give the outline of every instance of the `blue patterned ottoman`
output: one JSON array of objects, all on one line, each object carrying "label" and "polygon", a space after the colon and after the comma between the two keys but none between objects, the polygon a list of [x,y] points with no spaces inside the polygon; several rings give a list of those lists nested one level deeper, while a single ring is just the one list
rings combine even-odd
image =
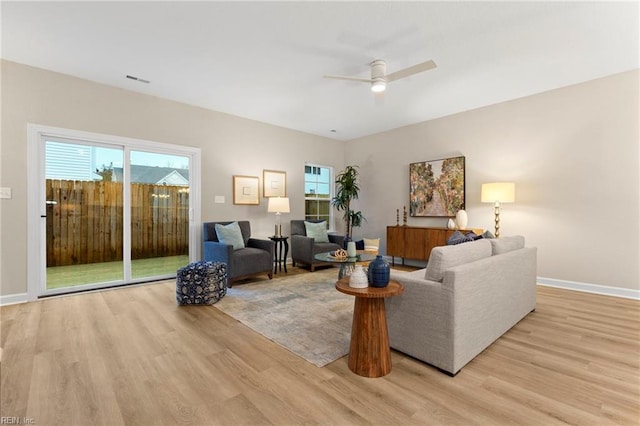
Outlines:
[{"label": "blue patterned ottoman", "polygon": [[215,303],[221,299],[227,293],[227,287],[226,283],[227,279],[226,264],[221,262],[199,261],[188,265],[182,268],[178,269],[176,280],[176,298],[178,305],[198,305],[196,304],[210,305]]}]

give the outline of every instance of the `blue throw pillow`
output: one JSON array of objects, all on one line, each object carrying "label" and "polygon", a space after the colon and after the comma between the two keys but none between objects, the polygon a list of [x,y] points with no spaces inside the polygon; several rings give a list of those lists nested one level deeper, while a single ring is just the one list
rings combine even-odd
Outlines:
[{"label": "blue throw pillow", "polygon": [[225,244],[232,245],[234,250],[243,249],[245,246],[240,227],[237,222],[233,222],[227,225],[215,224],[215,228],[216,232],[219,242]]},{"label": "blue throw pillow", "polygon": [[471,231],[467,233],[466,236],[469,240],[469,241],[473,241],[484,238],[483,235],[478,235]]},{"label": "blue throw pillow", "polygon": [[467,233],[466,235],[459,231],[455,231],[447,241],[447,245],[455,245],[460,244],[466,242],[470,242],[483,237],[478,236],[472,232]]},{"label": "blue throw pillow", "polygon": [[326,225],[326,221],[316,223],[304,221],[306,236],[309,237],[314,238],[316,243],[323,242],[328,243],[329,241]]},{"label": "blue throw pillow", "polygon": [[449,238],[447,241],[447,245],[454,245],[462,243],[466,241],[466,237],[464,234],[459,231],[455,231]]}]

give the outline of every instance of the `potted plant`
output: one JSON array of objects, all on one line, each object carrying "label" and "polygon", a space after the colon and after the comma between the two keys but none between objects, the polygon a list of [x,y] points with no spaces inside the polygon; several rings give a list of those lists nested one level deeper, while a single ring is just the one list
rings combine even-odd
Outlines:
[{"label": "potted plant", "polygon": [[351,201],[358,198],[360,188],[357,181],[358,175],[358,166],[348,166],[337,175],[335,182],[337,187],[336,194],[332,199],[331,204],[339,211],[344,211],[343,218],[346,226],[345,241],[351,241],[353,228],[361,226],[365,219],[361,211],[355,211],[351,209]]}]

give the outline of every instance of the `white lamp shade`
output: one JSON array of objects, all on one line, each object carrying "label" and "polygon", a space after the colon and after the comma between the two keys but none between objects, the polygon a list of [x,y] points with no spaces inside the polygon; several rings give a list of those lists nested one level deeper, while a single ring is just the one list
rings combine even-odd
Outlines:
[{"label": "white lamp shade", "polygon": [[380,93],[385,91],[386,87],[386,82],[383,80],[377,80],[372,82],[371,90],[375,93]]},{"label": "white lamp shade", "polygon": [[504,203],[515,202],[515,184],[511,182],[497,182],[495,183],[488,183],[482,184],[481,195],[481,202],[493,203],[497,202]]},{"label": "white lamp shade", "polygon": [[273,213],[290,213],[290,209],[289,198],[285,197],[270,197],[268,203],[268,212]]}]

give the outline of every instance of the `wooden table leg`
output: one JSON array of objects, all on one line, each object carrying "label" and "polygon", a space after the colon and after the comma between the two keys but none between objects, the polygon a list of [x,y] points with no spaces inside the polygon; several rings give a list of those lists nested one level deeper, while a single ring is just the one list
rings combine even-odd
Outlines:
[{"label": "wooden table leg", "polygon": [[375,298],[355,297],[348,365],[351,371],[358,375],[371,378],[384,376],[391,371],[391,359],[388,335],[384,298]]}]

